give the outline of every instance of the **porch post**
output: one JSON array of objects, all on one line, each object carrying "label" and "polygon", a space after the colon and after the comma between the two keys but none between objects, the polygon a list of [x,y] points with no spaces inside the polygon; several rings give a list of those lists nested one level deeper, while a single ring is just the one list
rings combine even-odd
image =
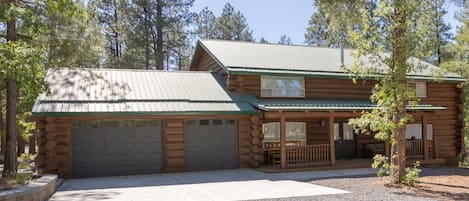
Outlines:
[{"label": "porch post", "polygon": [[427,137],[428,139],[427,132],[427,118],[426,114],[423,114],[421,118],[422,130],[423,150],[424,154],[424,159],[428,159],[429,155],[428,142]]},{"label": "porch post", "polygon": [[280,112],[281,115],[280,120],[280,150],[281,156],[280,154],[281,164],[281,169],[286,169],[287,165],[286,160],[286,120],[284,115]]},{"label": "porch post", "polygon": [[333,111],[330,111],[329,114],[329,123],[328,121],[329,129],[330,147],[330,162],[331,166],[335,164],[335,149],[334,132],[334,116]]}]

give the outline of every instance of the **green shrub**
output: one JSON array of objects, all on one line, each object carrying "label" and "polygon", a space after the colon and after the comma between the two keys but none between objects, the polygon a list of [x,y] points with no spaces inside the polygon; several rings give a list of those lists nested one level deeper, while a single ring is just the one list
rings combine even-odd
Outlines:
[{"label": "green shrub", "polygon": [[417,161],[412,168],[408,167],[404,170],[406,170],[406,174],[402,179],[402,183],[408,186],[414,186],[418,183],[418,179],[421,172],[421,169],[419,169],[420,163],[419,165],[419,161]]}]

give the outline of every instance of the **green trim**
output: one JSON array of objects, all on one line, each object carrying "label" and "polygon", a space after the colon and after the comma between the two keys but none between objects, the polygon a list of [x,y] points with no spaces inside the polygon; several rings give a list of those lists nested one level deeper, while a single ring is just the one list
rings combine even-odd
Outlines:
[{"label": "green trim", "polygon": [[[358,77],[354,75],[340,72],[328,71],[307,71],[299,70],[277,69],[266,69],[254,68],[246,69],[244,66],[243,68],[228,66],[228,74],[235,75],[260,75],[283,76],[301,76],[315,78],[329,78],[346,79],[350,79],[354,77],[358,78],[362,80],[375,80],[378,75],[372,76],[362,77]],[[428,81],[436,81],[436,82],[440,81],[449,82],[460,83],[466,81],[462,78],[446,77],[440,79],[432,77],[426,76],[411,75],[406,77],[408,78],[417,80]],[[274,72],[276,71],[284,71],[282,72]],[[265,72],[259,72],[261,71],[267,71]],[[230,70],[235,69],[237,70]]]},{"label": "green trim", "polygon": [[45,117],[50,116],[54,117],[77,116],[112,116],[129,115],[133,116],[142,115],[159,115],[163,116],[178,115],[247,115],[258,114],[261,112],[257,110],[251,111],[225,111],[203,112],[33,112],[31,117]]},{"label": "green trim", "polygon": [[[283,106],[262,106],[258,105],[257,108],[264,111],[331,111],[331,110],[336,111],[340,111],[367,110],[371,110],[375,108],[371,106],[369,107],[358,106],[356,107],[299,107],[291,106],[293,107]],[[405,109],[409,111],[415,110],[428,111],[442,110],[446,110],[448,108],[444,107],[433,106],[425,107],[421,107],[418,106],[414,107],[410,107]]]}]

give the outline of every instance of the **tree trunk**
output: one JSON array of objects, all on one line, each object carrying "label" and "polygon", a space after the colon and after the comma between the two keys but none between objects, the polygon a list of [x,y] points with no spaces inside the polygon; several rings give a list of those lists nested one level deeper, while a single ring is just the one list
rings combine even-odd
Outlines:
[{"label": "tree trunk", "polygon": [[[3,153],[5,152],[5,125],[3,113],[3,104],[0,103],[0,144],[1,142],[0,152]],[[3,96],[1,96],[1,100],[3,101]]]},{"label": "tree trunk", "polygon": [[31,154],[36,154],[36,137],[34,133],[33,133],[29,139],[29,145],[28,149],[29,147],[28,153]]},{"label": "tree trunk", "polygon": [[16,175],[17,171],[17,161],[16,142],[17,138],[16,129],[16,114],[17,110],[16,105],[18,98],[18,89],[16,79],[12,78],[6,79],[7,93],[7,108],[6,112],[7,116],[6,121],[7,126],[6,127],[6,148],[4,154],[4,170],[2,176],[5,177],[9,177],[13,175]]},{"label": "tree trunk", "polygon": [[[144,15],[144,27],[145,31],[144,31],[145,49],[145,69],[150,69],[150,61],[149,63],[150,57],[150,51],[149,36],[150,34],[149,27],[150,22],[149,21],[149,14],[150,16],[148,9],[145,7],[144,9],[143,7]],[[149,6],[146,4],[145,4],[145,6]]]},{"label": "tree trunk", "polygon": [[[2,173],[2,177],[15,177],[17,172],[17,168],[16,135],[16,120],[18,93],[18,88],[17,83],[15,78],[11,74],[5,79],[6,87],[6,128],[4,160],[4,169]],[[18,36],[16,26],[16,18],[12,17],[7,22],[7,34],[6,38],[7,42],[14,41],[18,41]],[[6,3],[15,3],[15,0],[11,0]]]},{"label": "tree trunk", "polygon": [[[120,68],[120,49],[119,38],[118,27],[115,27],[114,30],[114,40],[115,50],[114,54],[115,68]],[[117,0],[114,0],[114,20],[115,26],[118,26],[118,9]]]},{"label": "tree trunk", "polygon": [[163,4],[162,0],[157,0],[156,3],[156,21],[157,41],[157,51],[155,52],[157,60],[156,61],[156,69],[159,70],[163,70],[164,62],[163,42],[163,16],[162,10],[163,8]]},{"label": "tree trunk", "polygon": [[[393,115],[393,121],[396,126],[406,117],[407,88],[406,85],[407,61],[408,57],[407,50],[407,34],[406,1],[402,0],[395,0],[393,3],[395,24],[393,30],[392,40],[393,46],[393,50],[392,81],[396,87],[393,97],[394,101],[397,105]],[[406,159],[406,149],[405,126],[400,126],[395,129],[393,134],[397,142],[393,146],[393,153],[397,153],[392,157],[395,157],[392,164],[396,165],[397,173],[394,171],[393,183],[401,183],[402,179],[405,175]]]},{"label": "tree trunk", "polygon": [[25,143],[26,143],[22,136],[18,135],[17,136],[17,156],[19,156],[24,153],[25,153]]}]

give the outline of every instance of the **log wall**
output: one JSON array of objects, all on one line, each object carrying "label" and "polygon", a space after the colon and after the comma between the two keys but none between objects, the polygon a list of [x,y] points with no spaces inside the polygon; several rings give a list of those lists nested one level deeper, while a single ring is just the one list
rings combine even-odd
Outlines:
[{"label": "log wall", "polygon": [[201,51],[194,62],[194,67],[190,70],[197,71],[209,71],[216,72],[221,74],[225,74],[220,65],[205,51]]},{"label": "log wall", "polygon": [[38,154],[36,158],[36,164],[40,174],[51,174],[49,173],[58,174],[62,178],[67,178],[71,177],[72,164],[71,147],[71,134],[70,121],[65,119],[64,119],[50,117],[38,119],[36,122],[38,133],[37,137],[38,147]]},{"label": "log wall", "polygon": [[180,172],[185,170],[185,166],[184,133],[184,120],[180,119],[173,120],[163,120],[163,142],[164,164],[164,172]]},{"label": "log wall", "polygon": [[[328,131],[327,120],[317,119],[311,119],[306,122],[306,127],[307,125],[306,131],[307,145],[328,144],[329,144],[329,138]],[[324,127],[322,124],[321,126],[321,121],[324,121]]]}]

